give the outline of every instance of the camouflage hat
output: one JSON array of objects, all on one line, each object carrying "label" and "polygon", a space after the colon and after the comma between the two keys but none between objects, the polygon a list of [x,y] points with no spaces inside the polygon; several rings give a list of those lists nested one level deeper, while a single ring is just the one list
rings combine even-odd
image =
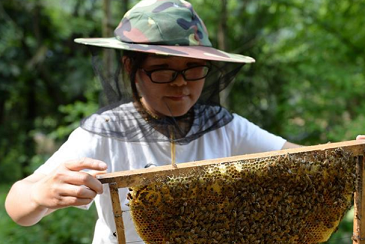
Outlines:
[{"label": "camouflage hat", "polygon": [[75,39],[75,42],[87,45],[126,50],[150,53],[154,54],[176,56],[218,61],[242,63],[251,63],[255,61],[253,58],[237,54],[232,54],[213,48],[209,39],[207,30],[203,22],[193,9],[192,5],[188,2],[183,0],[142,0],[127,12],[114,32],[115,37],[107,38],[81,38]]}]

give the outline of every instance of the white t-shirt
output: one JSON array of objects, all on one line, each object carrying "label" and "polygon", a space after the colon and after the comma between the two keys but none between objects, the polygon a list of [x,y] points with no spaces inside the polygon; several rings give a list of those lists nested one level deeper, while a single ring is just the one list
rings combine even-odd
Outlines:
[{"label": "white t-shirt", "polygon": [[[48,174],[60,164],[68,160],[72,160],[80,158],[88,157],[104,161],[108,166],[108,172],[113,172],[137,169],[143,168],[147,165],[154,165],[158,166],[171,164],[171,145],[167,142],[154,143],[140,142],[125,142],[117,139],[105,137],[88,132],[79,128],[72,133],[68,139],[56,153],[44,164],[35,172],[39,173]],[[201,160],[219,158],[267,151],[280,150],[286,141],[282,138],[271,134],[243,118],[235,114],[233,120],[226,125],[216,130],[207,133],[186,145],[176,145],[176,163],[189,162]],[[96,224],[93,244],[112,243],[117,243],[117,239],[112,232],[116,232],[108,184],[104,184],[104,194],[96,196],[95,202],[99,218]],[[123,218],[127,243],[132,242],[143,243],[134,228],[133,222],[129,214],[126,197],[128,189],[119,189],[119,194],[123,212]]]}]

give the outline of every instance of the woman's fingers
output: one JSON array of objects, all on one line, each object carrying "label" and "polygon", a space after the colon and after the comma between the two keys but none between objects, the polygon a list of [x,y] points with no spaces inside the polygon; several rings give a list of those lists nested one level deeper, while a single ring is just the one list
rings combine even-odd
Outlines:
[{"label": "woman's fingers", "polygon": [[[95,179],[95,174],[104,173],[108,166],[102,161],[89,158],[82,158],[84,159],[68,161],[61,165],[54,171],[40,180],[33,186],[32,199],[40,206],[55,209],[71,206],[87,205],[89,203],[95,198],[96,194],[101,194],[103,191],[103,187],[99,180]],[[84,170],[89,171],[89,173],[82,171]]]},{"label": "woman's fingers", "polygon": [[66,175],[62,176],[64,177],[63,181],[66,183],[77,186],[85,186],[89,188],[95,192],[99,194],[103,193],[103,188],[101,182],[94,177],[90,174],[85,172],[79,172],[69,171]]},{"label": "woman's fingers", "polygon": [[[69,170],[64,180],[66,182],[73,185],[84,185],[99,194],[103,193],[103,188],[101,183],[94,176],[98,174],[104,173],[108,166],[102,161],[89,158],[84,158],[82,159],[69,161],[64,164],[67,170]],[[91,170],[88,173],[84,172],[78,172],[81,170]]]},{"label": "woman's fingers", "polygon": [[[75,185],[66,181],[71,181],[71,182],[75,179],[75,175],[82,172],[73,172],[69,171],[70,174],[76,174],[72,176],[68,175],[57,176],[56,181],[44,182],[38,182],[34,184],[33,189],[31,194],[31,198],[40,206],[55,209],[63,208],[69,206],[76,206],[85,205],[91,202],[95,197],[98,191],[101,191],[97,189],[92,189],[85,185],[87,184],[90,185],[88,182],[84,185]],[[89,175],[89,177],[95,180],[96,179]],[[81,174],[87,174],[86,172]],[[59,178],[62,177],[62,180]]]},{"label": "woman's fingers", "polygon": [[106,174],[107,173],[106,169],[105,171],[99,171],[91,170],[86,172],[96,178],[97,175]]},{"label": "woman's fingers", "polygon": [[96,194],[96,192],[85,186],[66,185],[63,186],[61,197],[62,196],[68,196],[83,199],[89,199],[91,200],[95,198]]},{"label": "woman's fingers", "polygon": [[72,171],[78,171],[86,169],[89,169],[99,171],[103,171],[107,169],[107,167],[106,163],[102,162],[102,161],[89,158],[82,158],[84,159],[73,160],[69,161],[64,164],[66,168]]},{"label": "woman's fingers", "polygon": [[[71,196],[63,196],[59,198],[57,204],[54,205],[58,207],[54,207],[54,209],[57,209],[72,206],[80,206],[87,205],[92,202],[93,199],[85,198],[79,198]],[[51,207],[50,207],[51,209],[53,208]]]}]

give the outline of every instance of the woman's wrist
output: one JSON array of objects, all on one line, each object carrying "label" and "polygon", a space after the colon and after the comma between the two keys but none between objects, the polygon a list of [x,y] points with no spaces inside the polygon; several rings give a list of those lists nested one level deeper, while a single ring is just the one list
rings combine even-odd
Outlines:
[{"label": "woman's wrist", "polygon": [[37,181],[36,183],[31,183],[31,186],[29,191],[29,195],[30,209],[35,213],[42,213],[42,212],[46,213],[48,209],[48,208],[40,203],[39,198],[39,194],[37,194],[43,190],[40,190],[38,187]]}]

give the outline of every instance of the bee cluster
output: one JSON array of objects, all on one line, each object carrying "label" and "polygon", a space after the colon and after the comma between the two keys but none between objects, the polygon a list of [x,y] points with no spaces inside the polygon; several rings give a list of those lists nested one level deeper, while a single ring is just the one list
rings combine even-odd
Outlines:
[{"label": "bee cluster", "polygon": [[201,171],[181,176],[170,177],[166,179],[157,179],[155,183],[131,188],[130,201],[131,214],[138,232],[146,243],[160,244],[185,243],[286,243],[317,243],[326,241],[336,228],[347,209],[351,206],[353,193],[355,189],[356,173],[356,159],[349,153],[341,149],[314,155],[305,152],[300,155],[289,155],[245,161],[239,161],[212,165]]}]

